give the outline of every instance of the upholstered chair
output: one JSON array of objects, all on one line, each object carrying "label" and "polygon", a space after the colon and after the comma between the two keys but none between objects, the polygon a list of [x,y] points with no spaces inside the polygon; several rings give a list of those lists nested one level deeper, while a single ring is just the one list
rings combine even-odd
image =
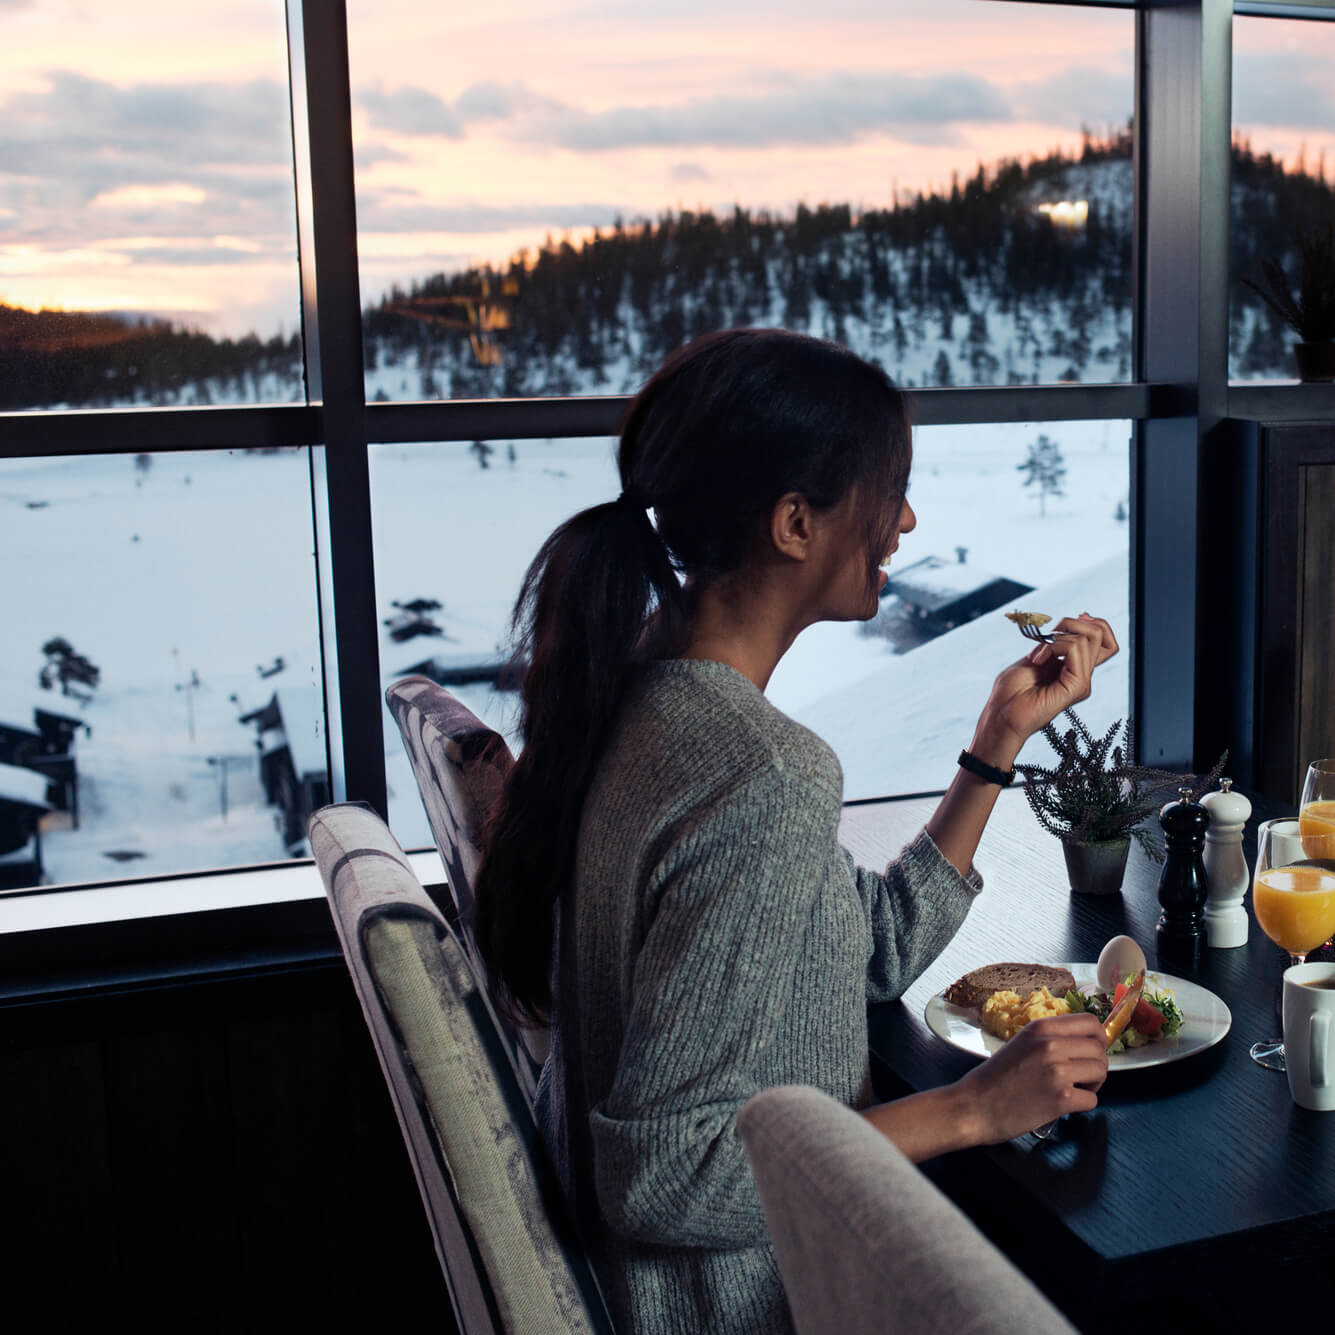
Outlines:
[{"label": "upholstered chair", "polygon": [[[476,977],[485,980],[485,968],[476,948],[473,927],[475,918],[474,885],[482,854],[482,834],[485,821],[514,761],[506,742],[445,688],[423,676],[409,676],[389,686],[385,697],[403,739],[458,915],[460,933]],[[531,1104],[537,1080],[550,1043],[545,1029],[506,1025],[501,1026],[520,1066],[520,1079]]]},{"label": "upholstered chair", "polygon": [[741,1109],[738,1128],[750,1160],[798,1335],[882,1335],[887,1331],[919,1335],[1074,1335],[1074,1329],[1031,1282],[889,1141],[860,1116],[819,1090],[785,1085],[754,1095]]},{"label": "upholstered chair", "polygon": [[358,804],[337,804],[315,812],[307,825],[311,846],[325,885],[342,948],[396,1108],[462,1335],[606,1335],[612,1328],[588,1262],[578,1243],[560,1188],[486,996],[479,987],[461,943],[422,888],[394,837],[376,813]]}]

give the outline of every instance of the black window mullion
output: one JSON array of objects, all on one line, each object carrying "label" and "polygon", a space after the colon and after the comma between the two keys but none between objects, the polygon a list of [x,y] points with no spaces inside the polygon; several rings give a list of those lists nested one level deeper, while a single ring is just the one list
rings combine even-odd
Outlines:
[{"label": "black window mullion", "polygon": [[324,446],[314,452],[313,483],[321,493],[315,497],[316,518],[327,517],[327,537],[316,524],[331,782],[335,798],[366,801],[384,815],[387,807],[374,576],[357,243],[346,6],[343,0],[289,0],[288,10],[304,332],[308,395],[323,406]]},{"label": "black window mullion", "polygon": [[[366,411],[369,440],[379,443],[395,443],[547,438],[614,435],[630,401],[630,396],[592,396],[503,400],[451,400],[369,404]],[[913,390],[909,397],[914,421],[919,425],[984,424],[1010,422],[1136,419],[1152,415],[1170,417],[1194,412],[1194,397],[1178,386],[1150,384],[1109,384]]]},{"label": "black window mullion", "polygon": [[[1231,0],[1198,0],[1180,5],[1146,7],[1137,15],[1137,161],[1138,165],[1137,378],[1177,385],[1194,400],[1194,415],[1143,420],[1135,436],[1133,525],[1132,703],[1140,755],[1149,763],[1189,766],[1218,745],[1223,693],[1236,694],[1239,686],[1217,684],[1221,672],[1232,669],[1215,615],[1220,602],[1232,596],[1235,570],[1220,578],[1221,521],[1233,510],[1221,497],[1219,483],[1230,464],[1226,377],[1228,262],[1229,94],[1231,55]],[[1243,554],[1228,552],[1230,565]]]},{"label": "black window mullion", "polygon": [[321,409],[303,404],[235,407],[152,408],[123,410],[66,410],[0,414],[0,458],[12,458],[131,453],[160,453],[299,446],[315,443],[321,439]]}]

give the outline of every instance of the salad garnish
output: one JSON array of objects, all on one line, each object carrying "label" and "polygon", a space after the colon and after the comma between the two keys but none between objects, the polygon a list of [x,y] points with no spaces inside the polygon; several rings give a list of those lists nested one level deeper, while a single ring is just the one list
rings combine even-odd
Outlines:
[{"label": "salad garnish", "polygon": [[[1108,1054],[1113,1055],[1178,1033],[1183,1020],[1182,1012],[1171,992],[1151,989],[1149,980],[1125,1030],[1108,1049]],[[1097,990],[1086,993],[1076,990],[1067,991],[1065,999],[1071,1011],[1093,1013],[1101,1024],[1105,1022],[1114,1007],[1135,981],[1135,975],[1127,975],[1112,994]]]}]

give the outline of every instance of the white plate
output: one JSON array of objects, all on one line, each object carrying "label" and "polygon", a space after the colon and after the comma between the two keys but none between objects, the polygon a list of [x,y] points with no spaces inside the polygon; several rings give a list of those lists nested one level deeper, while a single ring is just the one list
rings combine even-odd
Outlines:
[{"label": "white plate", "polygon": [[[1172,993],[1184,1017],[1177,1035],[1109,1056],[1109,1071],[1155,1066],[1183,1059],[1219,1043],[1231,1028],[1231,1014],[1225,1003],[1209,989],[1169,974],[1146,972],[1146,991]],[[948,1004],[940,992],[929,1000],[923,1016],[932,1033],[952,1046],[973,1055],[987,1056],[1004,1045],[1001,1039],[981,1029],[977,1011]],[[1061,966],[1070,970],[1079,989],[1096,986],[1095,963],[1072,963]]]}]

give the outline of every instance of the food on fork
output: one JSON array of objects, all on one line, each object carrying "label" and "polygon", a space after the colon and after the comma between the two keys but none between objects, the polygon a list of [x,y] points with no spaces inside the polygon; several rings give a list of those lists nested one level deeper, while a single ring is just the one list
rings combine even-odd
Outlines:
[{"label": "food on fork", "polygon": [[967,1008],[980,1008],[988,997],[999,991],[1011,991],[1025,997],[1039,989],[1047,989],[1050,994],[1063,997],[1076,986],[1074,977],[1068,969],[1034,963],[998,963],[976,969],[956,980],[944,993],[945,1002]]},{"label": "food on fork", "polygon": [[1029,627],[1040,628],[1052,620],[1048,614],[1015,610],[1005,613],[1006,617],[1019,627]]}]

